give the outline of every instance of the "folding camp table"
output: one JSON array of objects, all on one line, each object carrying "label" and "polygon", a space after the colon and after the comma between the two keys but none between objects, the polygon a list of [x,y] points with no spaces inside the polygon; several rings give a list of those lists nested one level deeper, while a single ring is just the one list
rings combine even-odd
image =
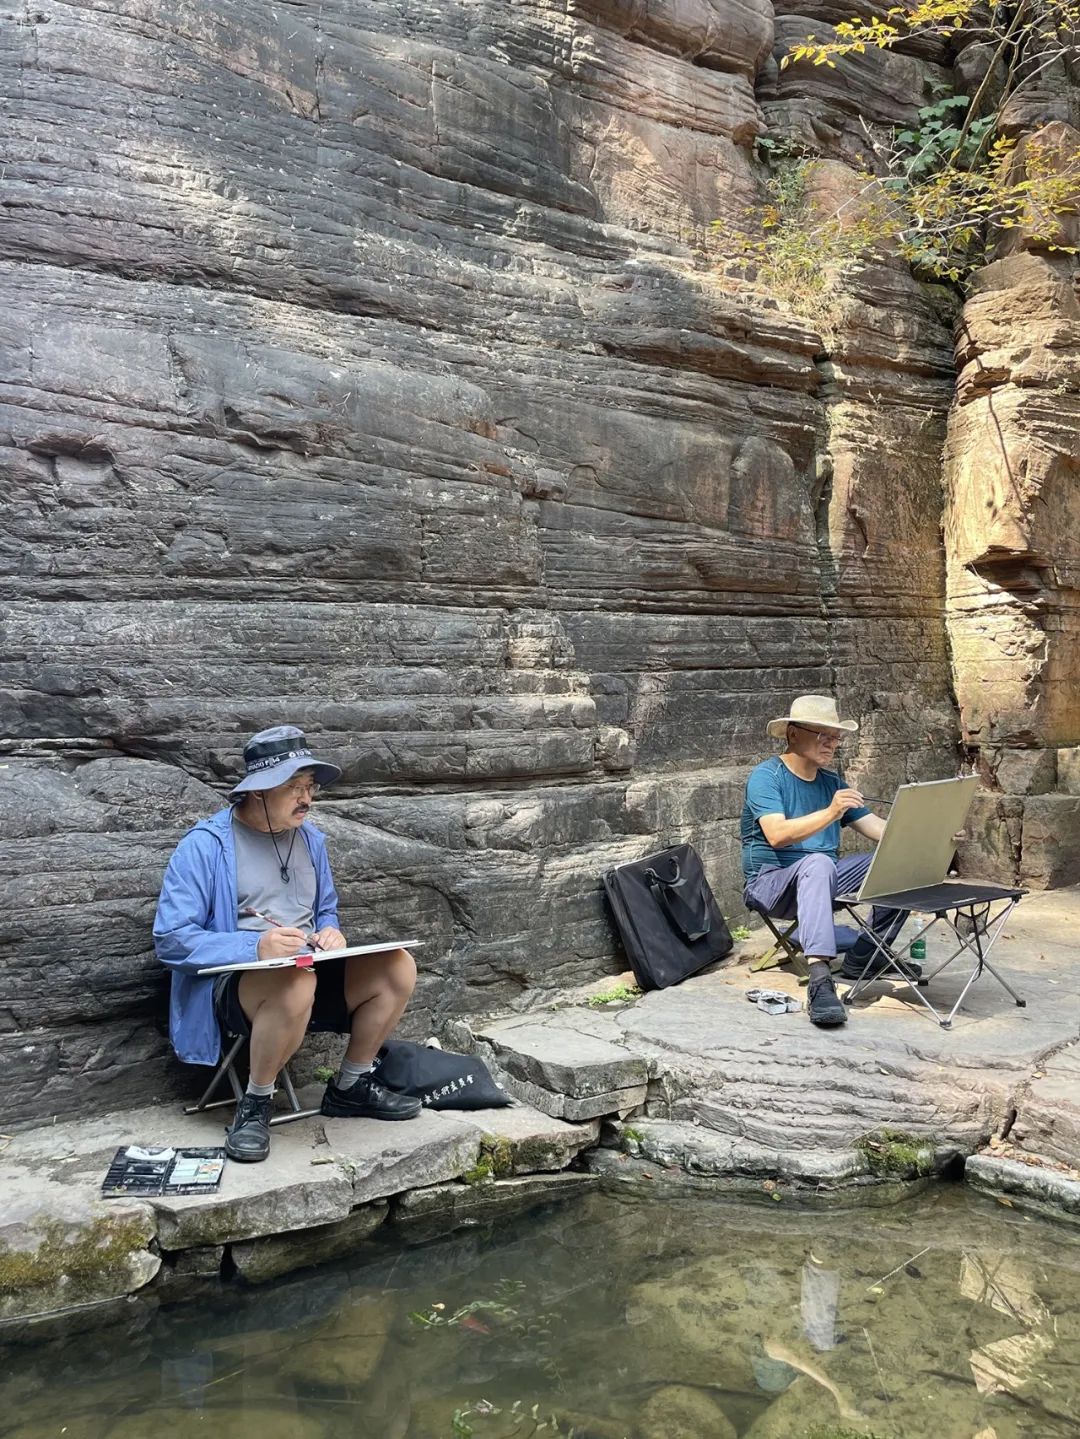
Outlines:
[{"label": "folding camp table", "polygon": [[[986,969],[1021,1008],[1027,1004],[987,959],[1016,904],[1027,891],[1017,888],[960,880],[948,880],[935,884],[872,897],[874,905],[911,911],[933,916],[919,937],[927,935],[940,924],[958,945],[944,961],[915,981],[904,971],[904,963],[911,963],[910,951],[914,936],[898,949],[897,942],[887,943],[871,929],[856,906],[868,903],[854,895],[837,896],[835,906],[844,909],[875,947],[862,973],[844,995],[845,1004],[855,1001],[867,986],[883,978],[902,981],[943,1029],[948,1029],[972,985]],[[971,971],[951,1009],[944,1016],[921,991],[965,953],[973,960]],[[875,961],[884,959],[886,967],[873,976],[868,972]]]}]

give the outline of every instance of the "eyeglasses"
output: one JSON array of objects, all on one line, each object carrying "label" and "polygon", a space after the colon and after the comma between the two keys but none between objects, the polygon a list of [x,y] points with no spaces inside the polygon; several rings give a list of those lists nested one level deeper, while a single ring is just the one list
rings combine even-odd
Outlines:
[{"label": "eyeglasses", "polygon": [[314,799],[320,792],[320,785],[309,777],[296,777],[280,787],[290,794],[308,793]]},{"label": "eyeglasses", "polygon": [[821,731],[799,723],[791,722],[792,727],[812,735],[821,743],[838,747],[842,746],[845,742],[845,736],[825,731]]}]

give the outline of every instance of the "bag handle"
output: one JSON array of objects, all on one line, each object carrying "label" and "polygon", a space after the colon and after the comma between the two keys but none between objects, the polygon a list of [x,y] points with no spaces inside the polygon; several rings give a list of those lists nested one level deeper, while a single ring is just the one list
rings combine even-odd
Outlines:
[{"label": "bag handle", "polygon": [[671,879],[663,880],[652,867],[646,870],[644,876],[654,897],[665,912],[672,925],[691,943],[702,938],[710,932],[711,924],[708,902],[704,894],[699,891],[698,897],[701,903],[701,915],[696,914],[686,893],[677,892],[687,888],[688,882],[682,875],[678,862],[672,859],[673,874]]}]

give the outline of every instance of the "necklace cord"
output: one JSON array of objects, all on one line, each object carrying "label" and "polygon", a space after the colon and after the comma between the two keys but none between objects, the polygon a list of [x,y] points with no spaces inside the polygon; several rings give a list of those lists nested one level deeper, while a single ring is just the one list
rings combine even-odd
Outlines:
[{"label": "necklace cord", "polygon": [[292,831],[287,852],[283,860],[278,846],[276,838],[270,822],[269,812],[265,794],[260,794],[266,819],[268,829],[279,864],[279,870],[282,881],[288,883],[290,876],[289,865],[297,832],[295,827]]}]

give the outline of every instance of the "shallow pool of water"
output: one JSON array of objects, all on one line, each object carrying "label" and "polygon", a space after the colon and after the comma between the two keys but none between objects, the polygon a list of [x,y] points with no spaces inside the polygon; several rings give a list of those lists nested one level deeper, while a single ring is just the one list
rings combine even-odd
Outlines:
[{"label": "shallow pool of water", "polygon": [[736,1206],[699,1197],[652,1201],[603,1195],[422,1245],[380,1242],[349,1263],[306,1272],[260,1289],[215,1289],[213,1297],[170,1307],[132,1304],[128,1320],[66,1340],[3,1350],[0,1433],[22,1439],[181,1439],[212,1434],[219,1439],[523,1439],[573,1435],[580,1439],[824,1439],[871,1434],[890,1439],[1049,1439],[1080,1434],[1080,1235],[950,1186],[891,1210],[814,1212],[775,1205]]}]

